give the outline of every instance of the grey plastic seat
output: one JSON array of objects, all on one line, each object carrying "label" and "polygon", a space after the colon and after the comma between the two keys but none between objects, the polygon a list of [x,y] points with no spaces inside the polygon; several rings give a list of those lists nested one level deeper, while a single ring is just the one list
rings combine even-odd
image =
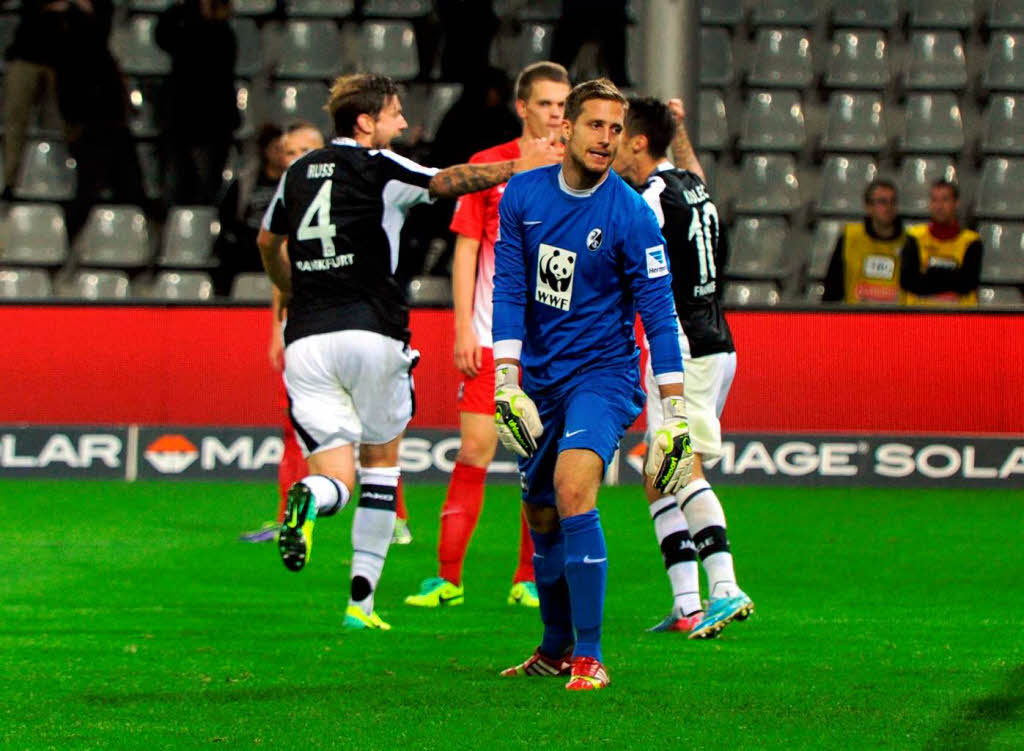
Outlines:
[{"label": "grey plastic seat", "polygon": [[726,285],[723,297],[725,305],[738,307],[751,306],[774,306],[780,303],[781,297],[775,284],[771,282],[744,282],[730,281]]},{"label": "grey plastic seat", "polygon": [[213,285],[210,277],[206,272],[190,271],[161,271],[156,277],[146,291],[146,296],[153,299],[172,300],[199,301],[209,300],[214,296]]},{"label": "grey plastic seat", "polygon": [[848,218],[829,218],[817,220],[811,242],[808,272],[809,278],[815,280],[824,279],[838,239],[842,234],[846,225],[855,219]]},{"label": "grey plastic seat", "polygon": [[156,15],[134,15],[124,24],[115,26],[111,35],[110,46],[112,52],[119,62],[124,73],[131,75],[164,75],[170,71],[170,57],[156,45],[154,35],[157,19]]},{"label": "grey plastic seat", "polygon": [[1012,32],[994,33],[989,42],[985,65],[982,76],[982,84],[986,89],[994,91],[1024,91],[1024,31]]},{"label": "grey plastic seat", "polygon": [[801,29],[783,29],[763,28],[758,32],[748,82],[752,86],[762,87],[805,88],[812,83],[814,76],[813,64],[811,54],[811,39],[809,33]]},{"label": "grey plastic seat", "polygon": [[160,127],[157,114],[157,100],[161,85],[159,81],[151,79],[135,79],[127,82],[128,95],[132,110],[129,124],[133,136],[138,139],[147,139],[154,138],[160,134]]},{"label": "grey plastic seat", "polygon": [[739,148],[744,151],[800,151],[805,146],[807,138],[802,105],[799,95],[793,91],[754,91],[746,105],[739,140]]},{"label": "grey plastic seat", "polygon": [[717,165],[717,160],[712,152],[701,151],[696,154],[705,175],[705,182],[712,196],[717,195],[716,185]]},{"label": "grey plastic seat", "polygon": [[841,152],[867,152],[876,153],[885,148],[887,140],[882,99],[877,92],[837,92],[832,94],[829,101],[827,121],[822,146],[826,151]]},{"label": "grey plastic seat", "polygon": [[323,107],[327,97],[328,89],[322,82],[297,82],[276,82],[271,93],[271,109],[273,120],[284,123],[301,119],[314,123],[326,133],[333,132],[327,127],[329,118]]},{"label": "grey plastic seat", "polygon": [[949,157],[933,157],[920,156],[903,159],[896,183],[899,197],[899,213],[905,217],[916,218],[926,218],[929,214],[930,187],[936,181],[941,179],[956,183],[958,179],[956,168]]},{"label": "grey plastic seat", "polygon": [[435,84],[409,84],[407,93],[401,97],[404,114],[411,127],[419,126],[423,128],[423,138],[431,142],[443,117],[462,94],[462,85],[458,84],[433,83]]},{"label": "grey plastic seat", "polygon": [[817,19],[819,3],[814,0],[758,0],[753,9],[751,19],[754,26],[797,26],[808,27],[814,25]]},{"label": "grey plastic seat", "polygon": [[1013,223],[983,223],[979,225],[978,231],[984,247],[983,262],[981,277],[982,283],[1007,284],[1017,284],[1024,283],[1024,224],[1017,222]]},{"label": "grey plastic seat", "polygon": [[837,27],[875,28],[888,30],[897,24],[899,17],[899,0],[834,0],[832,4],[832,22]]},{"label": "grey plastic seat", "polygon": [[452,296],[451,283],[447,277],[417,276],[408,282],[407,295],[410,305],[422,307],[449,307],[452,303]]},{"label": "grey plastic seat", "polygon": [[216,264],[212,256],[213,243],[220,231],[220,225],[215,208],[207,206],[179,206],[171,209],[164,227],[162,251],[156,262],[161,267],[186,269],[191,268],[207,268]]},{"label": "grey plastic seat", "polygon": [[878,168],[872,156],[848,156],[828,156],[821,169],[822,181],[815,208],[819,214],[834,215],[855,214],[861,210],[863,203],[863,191],[867,184],[878,176]]},{"label": "grey plastic seat", "polygon": [[998,219],[1019,220],[1024,206],[1024,158],[1008,158],[994,157],[985,160],[976,192],[975,209],[975,216]]},{"label": "grey plastic seat", "polygon": [[734,62],[730,34],[723,28],[702,28],[700,40],[700,68],[699,81],[701,86],[725,88],[731,85],[735,76]]},{"label": "grey plastic seat", "polygon": [[0,256],[0,263],[9,264],[43,266],[59,266],[68,259],[68,239],[64,215],[60,206],[51,204],[15,204],[9,210],[4,230],[5,240]]},{"label": "grey plastic seat", "polygon": [[991,0],[986,18],[986,24],[989,29],[997,30],[1014,29],[1024,30],[1024,0]]},{"label": "grey plastic seat", "polygon": [[234,4],[234,8],[236,15],[247,16],[261,16],[270,14],[275,11],[276,4],[276,0],[235,0]]},{"label": "grey plastic seat", "polygon": [[802,298],[802,302],[809,305],[816,305],[822,302],[822,297],[825,291],[825,286],[823,282],[818,281],[808,283]]},{"label": "grey plastic seat", "polygon": [[1015,287],[990,287],[984,286],[978,288],[978,295],[979,305],[985,307],[1018,307],[1024,304],[1024,297],[1019,289]]},{"label": "grey plastic seat", "polygon": [[364,22],[361,27],[360,60],[365,69],[370,72],[387,75],[395,79],[404,80],[415,78],[419,72],[419,66],[415,34],[411,23],[400,21],[383,21],[381,22]]},{"label": "grey plastic seat", "polygon": [[253,121],[255,108],[252,99],[253,94],[261,88],[244,80],[238,80],[235,85],[236,102],[239,118],[239,126],[234,133],[236,140],[245,140],[255,135],[255,127]]},{"label": "grey plastic seat", "polygon": [[267,275],[262,272],[244,272],[236,275],[232,283],[231,296],[233,300],[266,304],[271,300],[273,285]]},{"label": "grey plastic seat", "polygon": [[980,148],[982,153],[988,155],[1024,155],[1024,95],[994,94],[989,97],[988,104],[984,117]]},{"label": "grey plastic seat", "polygon": [[970,28],[973,22],[973,3],[965,0],[908,0],[908,24],[910,28],[937,29],[952,29],[965,30]]},{"label": "grey plastic seat", "polygon": [[870,89],[884,89],[890,82],[891,76],[888,59],[886,37],[880,30],[843,30],[835,32],[832,42],[830,57],[824,79],[825,86],[829,88]]},{"label": "grey plastic seat", "polygon": [[237,55],[235,67],[235,74],[244,78],[250,78],[259,74],[263,67],[262,52],[263,46],[259,30],[254,19],[242,17],[231,19],[231,25],[236,35],[237,45]]},{"label": "grey plastic seat", "polygon": [[52,295],[52,285],[48,274],[45,270],[26,268],[16,269],[0,268],[0,299],[32,299],[47,298]]},{"label": "grey plastic seat", "polygon": [[957,154],[963,150],[965,139],[963,121],[959,104],[955,95],[951,93],[924,94],[916,93],[908,95],[904,128],[901,140],[901,150],[905,153],[942,153]]},{"label": "grey plastic seat", "polygon": [[70,298],[78,298],[97,301],[108,300],[115,300],[128,298],[130,293],[130,286],[127,274],[123,271],[82,269],[74,274],[69,283],[58,286],[58,292],[61,297]]},{"label": "grey plastic seat", "polygon": [[701,90],[699,97],[699,121],[697,137],[697,142],[700,148],[715,151],[722,151],[727,147],[729,140],[729,133],[726,106],[722,95],[719,91]]},{"label": "grey plastic seat", "polygon": [[368,17],[415,18],[425,15],[431,11],[432,7],[430,0],[366,0],[363,11],[364,15]]},{"label": "grey plastic seat", "polygon": [[553,25],[538,23],[525,23],[515,42],[515,55],[520,69],[534,62],[550,59],[554,29]]},{"label": "grey plastic seat", "polygon": [[149,233],[146,217],[138,207],[121,205],[101,205],[93,208],[84,226],[75,241],[75,252],[82,265],[99,267],[138,268],[147,265],[151,255]]},{"label": "grey plastic seat", "polygon": [[26,147],[18,183],[14,191],[20,199],[44,201],[56,201],[69,200],[74,196],[76,188],[75,164],[68,152],[67,145],[61,141],[30,141]]},{"label": "grey plastic seat", "polygon": [[732,229],[730,241],[730,252],[726,273],[730,278],[777,279],[786,276],[790,267],[790,260],[787,253],[789,234],[788,224],[785,219],[778,217],[752,216],[742,216],[737,219]]},{"label": "grey plastic seat", "polygon": [[288,0],[286,7],[288,18],[318,17],[339,19],[350,16],[354,9],[354,0]]},{"label": "grey plastic seat", "polygon": [[795,158],[788,154],[748,154],[743,157],[741,165],[741,185],[735,208],[739,213],[764,214],[787,214],[798,210],[801,204]]},{"label": "grey plastic seat", "polygon": [[294,20],[286,23],[281,34],[279,56],[275,70],[275,75],[280,78],[313,79],[325,79],[332,78],[340,72],[342,53],[341,37],[337,26],[332,20]]},{"label": "grey plastic seat", "polygon": [[702,0],[700,7],[701,21],[702,26],[724,26],[731,27],[741,24],[744,18],[743,0]]},{"label": "grey plastic seat", "polygon": [[908,89],[962,89],[966,87],[968,79],[965,52],[962,38],[958,31],[919,31],[911,33],[905,77],[905,83]]}]

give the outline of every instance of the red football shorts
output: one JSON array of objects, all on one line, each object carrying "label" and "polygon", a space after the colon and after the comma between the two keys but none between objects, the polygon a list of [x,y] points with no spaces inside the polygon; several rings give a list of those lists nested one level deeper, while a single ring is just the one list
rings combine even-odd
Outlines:
[{"label": "red football shorts", "polygon": [[495,372],[493,353],[493,349],[485,347],[481,349],[481,366],[476,377],[464,376],[459,388],[457,404],[460,412],[493,415],[495,410],[494,400]]}]

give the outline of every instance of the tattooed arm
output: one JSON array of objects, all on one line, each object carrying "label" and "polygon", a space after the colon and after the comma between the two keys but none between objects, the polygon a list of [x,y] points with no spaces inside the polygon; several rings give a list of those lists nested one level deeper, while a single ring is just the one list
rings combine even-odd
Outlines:
[{"label": "tattooed arm", "polygon": [[431,180],[429,186],[431,197],[453,197],[486,189],[505,182],[514,174],[538,167],[556,163],[561,160],[561,148],[551,139],[532,139],[522,145],[520,158],[508,161],[480,164],[466,164],[456,165],[440,171]]}]

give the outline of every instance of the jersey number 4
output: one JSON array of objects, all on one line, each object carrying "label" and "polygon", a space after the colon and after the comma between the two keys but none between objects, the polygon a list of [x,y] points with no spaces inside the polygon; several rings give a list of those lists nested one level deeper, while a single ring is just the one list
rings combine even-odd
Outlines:
[{"label": "jersey number 4", "polygon": [[719,221],[716,207],[713,202],[707,201],[700,206],[692,208],[692,219],[688,234],[688,240],[696,241],[699,262],[700,284],[706,284],[712,279],[717,278],[717,271],[714,258],[714,253],[719,234]]},{"label": "jersey number 4", "polygon": [[298,228],[296,237],[300,241],[321,241],[323,258],[335,257],[334,238],[336,234],[336,226],[331,223],[331,200],[332,184],[331,180],[325,180],[315,197],[307,209]]}]

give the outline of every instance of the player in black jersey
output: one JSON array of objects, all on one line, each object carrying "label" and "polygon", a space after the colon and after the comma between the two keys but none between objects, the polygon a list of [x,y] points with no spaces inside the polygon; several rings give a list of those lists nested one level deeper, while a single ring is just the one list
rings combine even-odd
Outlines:
[{"label": "player in black jersey", "polygon": [[286,518],[278,537],[278,548],[285,566],[300,571],[308,560],[315,518],[334,514],[348,502],[355,479],[354,443],[359,443],[361,493],[352,528],[353,548],[351,592],[344,625],[359,629],[390,629],[373,610],[373,597],[394,531],[399,442],[414,409],[411,372],[419,354],[409,347],[408,307],[394,275],[398,260],[399,237],[407,210],[416,204],[484,189],[507,181],[513,173],[558,161],[554,144],[543,139],[529,142],[518,160],[436,169],[423,167],[388,150],[391,141],[407,127],[395,84],[384,75],[354,74],[337,78],[326,102],[338,136],[331,143],[296,160],[285,173],[264,218],[258,241],[265,269],[284,296],[289,312],[285,333],[285,378],[292,420],[309,460],[310,474],[290,488]]},{"label": "player in black jersey", "polygon": [[[727,255],[727,239],[685,127],[683,103],[677,99],[666,104],[651,98],[633,98],[629,102],[622,145],[614,166],[617,172],[639,190],[659,220],[667,245],[684,362],[685,393],[690,434],[695,459],[692,481],[674,496],[661,496],[646,480],[645,487],[656,532],[674,595],[673,610],[653,631],[687,631],[692,639],[714,637],[733,619],[745,619],[753,609],[753,603],[737,585],[722,506],[703,473],[702,460],[716,460],[721,454],[721,429],[719,420],[736,370],[736,356],[730,331],[720,304],[721,278]],[[662,417],[658,393],[649,364],[646,375],[648,436],[661,425]],[[708,579],[708,608],[703,612],[699,589],[698,555],[703,563]],[[663,157],[670,145],[678,168]]]}]

